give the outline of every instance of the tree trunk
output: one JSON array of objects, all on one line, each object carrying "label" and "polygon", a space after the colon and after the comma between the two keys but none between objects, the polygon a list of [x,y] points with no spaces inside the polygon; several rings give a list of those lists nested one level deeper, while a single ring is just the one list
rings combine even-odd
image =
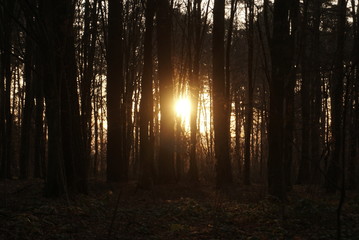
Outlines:
[{"label": "tree trunk", "polygon": [[[46,105],[46,113],[48,125],[48,167],[47,180],[45,184],[45,196],[58,196],[64,193],[68,193],[68,189],[73,193],[78,192],[87,193],[87,163],[84,155],[84,151],[79,112],[79,104],[77,92],[75,50],[74,46],[73,25],[73,17],[74,11],[72,1],[64,1],[60,3],[53,1],[42,1],[43,7],[42,13],[45,17],[45,22],[47,23],[46,42],[42,42],[44,61],[46,72],[44,86]],[[47,51],[47,49],[56,49],[53,51]]]},{"label": "tree trunk", "polygon": [[221,188],[228,184],[232,183],[232,178],[231,165],[229,151],[230,150],[229,143],[229,124],[227,120],[227,115],[229,106],[227,101],[226,94],[224,63],[224,15],[225,3],[221,0],[215,0],[214,4],[213,15],[213,90],[213,115],[214,135],[216,166],[217,175],[216,179],[217,183],[217,187]]},{"label": "tree trunk", "polygon": [[330,91],[331,97],[331,126],[332,132],[333,150],[330,160],[327,172],[325,185],[327,192],[332,193],[336,191],[339,178],[339,172],[341,159],[342,137],[342,128],[343,94],[343,89],[344,67],[343,63],[344,53],[345,30],[346,18],[346,7],[347,1],[343,0],[338,0],[337,27],[337,33],[336,52],[334,61],[333,76],[330,83],[331,87]]},{"label": "tree trunk", "polygon": [[320,184],[320,173],[321,147],[321,137],[320,133],[321,129],[320,122],[322,111],[322,104],[321,81],[320,60],[318,57],[320,53],[320,29],[322,1],[320,0],[316,0],[312,3],[314,4],[313,9],[314,14],[313,18],[313,38],[311,46],[312,48],[311,63],[312,73],[312,86],[311,91],[312,95],[311,100],[312,110],[312,114],[311,121],[312,119],[311,136],[311,167],[312,165],[311,174],[311,178],[313,183]]},{"label": "tree trunk", "polygon": [[123,49],[122,45],[123,31],[123,16],[123,0],[109,0],[108,33],[107,60],[107,121],[108,125],[107,142],[107,181],[127,181],[128,176],[124,169],[124,162],[125,160],[123,142],[123,118],[121,115],[123,111],[121,106],[124,100],[124,87],[123,64]]},{"label": "tree trunk", "polygon": [[254,17],[254,4],[253,0],[248,0],[247,2],[248,14],[246,22],[247,33],[248,51],[248,84],[247,93],[248,99],[246,107],[245,130],[245,137],[244,160],[244,185],[251,185],[251,153],[250,155],[251,146],[250,142],[252,130],[253,120],[253,60],[254,42],[253,35],[254,31],[253,27]]},{"label": "tree trunk", "polygon": [[154,0],[148,0],[146,4],[145,17],[145,27],[146,25],[144,44],[144,61],[142,81],[141,88],[142,86],[142,92],[140,106],[140,162],[141,166],[140,177],[140,181],[139,183],[142,188],[150,188],[153,184],[154,178],[153,173],[153,169],[154,151],[151,144],[152,127],[153,121],[152,122],[153,114],[153,100],[152,89],[153,73],[152,50],[153,27],[154,9]]},{"label": "tree trunk", "polygon": [[285,0],[277,0],[274,2],[273,29],[273,35],[271,43],[272,76],[270,82],[270,108],[269,117],[268,140],[269,144],[268,167],[268,181],[269,193],[283,201],[286,197],[283,166],[284,166],[284,129],[285,119],[284,110],[285,84],[288,80],[292,61],[290,54],[291,50],[289,46],[290,41],[289,30],[289,24],[288,15],[290,8],[290,2]]},{"label": "tree trunk", "polygon": [[[34,103],[32,68],[33,68],[33,59],[32,57],[34,53],[33,49],[33,45],[31,37],[27,35],[25,42],[26,46],[25,52],[24,79],[26,86],[25,105],[23,110],[23,114],[21,128],[21,136],[20,157],[19,161],[20,165],[20,179],[26,179],[29,177],[30,143],[30,137],[32,129],[31,122]],[[28,28],[31,28],[32,20],[30,16],[26,20],[26,24]]]},{"label": "tree trunk", "polygon": [[192,102],[192,107],[190,123],[190,142],[190,158],[189,177],[192,182],[198,182],[199,179],[198,174],[198,168],[196,152],[197,142],[197,136],[198,130],[197,126],[198,112],[199,85],[200,63],[200,56],[202,47],[201,26],[201,6],[202,0],[196,0],[194,4],[193,17],[195,37],[194,42],[194,52],[193,69],[192,76],[190,80],[190,87]]},{"label": "tree trunk", "polygon": [[94,75],[94,61],[96,45],[97,35],[97,22],[98,16],[96,12],[97,6],[97,0],[94,0],[91,8],[89,0],[85,0],[85,10],[84,22],[83,47],[83,70],[82,77],[80,85],[81,101],[81,120],[82,130],[84,137],[84,141],[86,154],[88,159],[90,159],[91,153],[92,131],[92,119],[91,90],[91,85],[93,81]]},{"label": "tree trunk", "polygon": [[2,97],[2,110],[1,114],[3,117],[2,133],[2,137],[1,141],[2,143],[0,167],[0,178],[12,178],[11,166],[13,160],[12,159],[12,129],[13,121],[11,113],[11,81],[12,79],[11,62],[12,26],[13,22],[12,17],[14,6],[14,0],[8,0],[4,1],[4,5],[2,5],[4,13],[3,18],[4,22],[3,27],[3,38],[1,41],[1,52],[2,50],[1,59],[1,69],[2,81],[1,85]]},{"label": "tree trunk", "polygon": [[302,43],[303,53],[301,57],[302,77],[301,91],[302,121],[302,130],[301,153],[301,157],[299,170],[297,182],[299,184],[308,184],[310,180],[310,168],[311,156],[310,152],[311,146],[311,123],[310,108],[311,104],[310,97],[311,75],[309,51],[309,47],[308,40],[310,36],[308,36],[309,31],[308,14],[309,7],[308,6],[309,2],[304,0],[304,8],[302,30],[302,38],[301,36]]},{"label": "tree trunk", "polygon": [[171,10],[168,0],[158,0],[157,3],[158,8],[157,11],[157,38],[158,60],[158,72],[160,91],[160,112],[161,116],[160,125],[160,138],[159,161],[159,181],[162,183],[170,183],[175,181],[174,156],[174,145],[175,141],[174,136],[174,118],[173,95],[172,63],[171,56]]}]

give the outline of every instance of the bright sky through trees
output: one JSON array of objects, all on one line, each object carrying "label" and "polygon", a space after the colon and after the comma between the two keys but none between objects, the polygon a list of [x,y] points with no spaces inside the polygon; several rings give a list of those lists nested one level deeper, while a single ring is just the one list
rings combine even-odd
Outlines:
[{"label": "bright sky through trees", "polygon": [[176,100],[175,105],[175,110],[177,117],[179,117],[183,123],[187,131],[188,129],[189,131],[191,112],[191,102],[189,98],[185,96],[183,96]]}]

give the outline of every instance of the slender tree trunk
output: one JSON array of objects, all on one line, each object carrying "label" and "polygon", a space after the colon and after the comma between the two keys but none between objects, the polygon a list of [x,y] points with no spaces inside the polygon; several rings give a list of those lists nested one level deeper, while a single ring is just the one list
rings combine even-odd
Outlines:
[{"label": "slender tree trunk", "polygon": [[[47,152],[48,156],[47,170],[44,193],[47,197],[55,197],[65,193],[67,193],[67,184],[65,174],[65,170],[63,158],[61,122],[61,114],[60,109],[61,105],[60,96],[60,77],[61,71],[60,62],[57,55],[59,50],[59,43],[56,42],[56,30],[58,30],[56,23],[57,17],[56,10],[57,6],[53,1],[43,0],[40,3],[40,12],[44,17],[45,22],[47,26],[47,30],[44,34],[43,39],[49,39],[45,42],[41,42],[44,44],[41,49],[41,56],[44,73],[44,78],[47,81],[43,81],[44,87],[44,93],[46,104],[46,116],[48,127],[48,148]],[[46,49],[55,49],[58,51],[49,51]]]},{"label": "slender tree trunk", "polygon": [[201,6],[202,0],[196,0],[194,4],[193,17],[195,36],[194,50],[193,71],[192,77],[190,80],[190,86],[192,102],[192,109],[190,123],[190,129],[191,133],[190,138],[191,138],[190,149],[190,159],[189,176],[192,182],[198,182],[198,168],[196,152],[197,142],[197,135],[198,131],[197,126],[198,112],[199,84],[200,78],[199,80],[200,68],[200,55],[202,46],[201,27]]},{"label": "slender tree trunk", "polygon": [[160,138],[159,161],[159,181],[163,183],[170,183],[175,181],[174,156],[174,145],[175,141],[174,136],[174,119],[173,96],[173,88],[171,50],[171,10],[168,0],[158,0],[157,3],[158,8],[157,11],[157,38],[158,60],[158,71],[160,91],[160,112],[161,116],[160,125]]},{"label": "slender tree trunk", "polygon": [[311,146],[311,135],[310,128],[311,124],[310,113],[310,107],[311,103],[310,98],[311,73],[310,64],[309,51],[308,38],[311,36],[308,36],[309,30],[308,17],[309,3],[308,0],[304,1],[302,36],[301,38],[302,42],[303,53],[301,57],[302,75],[301,93],[302,119],[302,130],[301,153],[301,157],[299,170],[297,182],[299,184],[305,184],[309,183],[310,179],[310,168],[311,156],[310,152]]},{"label": "slender tree trunk", "polygon": [[[87,160],[84,154],[84,150],[80,119],[78,94],[77,96],[76,67],[73,28],[73,18],[74,10],[72,2],[68,0],[60,3],[47,1],[42,2],[44,5],[43,13],[47,24],[47,37],[48,43],[42,43],[49,48],[44,48],[44,52],[47,75],[44,84],[46,104],[46,113],[49,127],[48,142],[48,169],[47,180],[45,186],[45,195],[50,196],[57,196],[70,190],[72,194],[78,192],[87,193]],[[46,51],[46,49],[56,49],[54,52],[50,51]]]},{"label": "slender tree trunk", "polygon": [[297,73],[296,64],[298,52],[297,47],[297,36],[299,13],[300,5],[299,0],[292,0],[290,7],[290,21],[291,25],[290,34],[288,45],[289,49],[287,51],[288,70],[288,77],[286,82],[285,91],[285,110],[284,143],[284,175],[285,187],[287,191],[292,189],[292,173],[293,153],[294,133],[295,101],[295,93],[296,77]]},{"label": "slender tree trunk", "polygon": [[[75,49],[75,42],[73,25],[74,15],[74,8],[71,0],[68,0],[63,3],[64,13],[67,22],[61,24],[66,24],[66,29],[61,29],[58,35],[58,39],[61,41],[60,46],[63,50],[60,61],[61,71],[62,75],[60,75],[61,87],[61,123],[63,142],[63,153],[66,171],[67,183],[70,191],[73,192],[87,193],[87,181],[89,158],[88,152],[86,152],[84,135],[83,134],[80,115],[80,109],[79,98],[77,88],[77,75]],[[59,17],[64,18],[61,14]]]},{"label": "slender tree trunk", "polygon": [[[24,78],[26,86],[25,105],[23,110],[23,114],[21,128],[21,136],[20,157],[19,161],[20,165],[20,178],[25,179],[29,178],[30,142],[30,137],[32,129],[31,122],[33,109],[34,105],[33,82],[33,75],[32,71],[33,65],[33,59],[32,57],[34,53],[33,49],[33,45],[31,37],[27,35],[25,40],[26,44],[25,55]],[[31,28],[32,20],[30,16],[26,20],[26,24],[29,29]]]},{"label": "slender tree trunk", "polygon": [[247,93],[248,99],[246,107],[245,133],[245,137],[244,160],[244,185],[251,185],[251,153],[250,155],[251,146],[250,142],[252,130],[253,120],[253,64],[254,42],[253,35],[254,31],[253,27],[254,17],[254,4],[253,0],[248,0],[247,3],[248,13],[246,27],[247,27],[248,57],[248,84]]},{"label": "slender tree trunk", "polygon": [[2,85],[2,106],[3,110],[1,114],[4,116],[3,123],[2,139],[1,140],[2,144],[1,167],[0,178],[12,178],[11,165],[13,161],[12,156],[12,133],[13,121],[11,111],[11,87],[12,83],[11,56],[12,33],[13,25],[12,17],[15,1],[11,0],[8,0],[3,3],[2,7],[4,12],[3,17],[4,21],[3,30],[2,48],[1,61],[1,69],[3,78]]},{"label": "slender tree trunk", "polygon": [[312,105],[312,117],[311,140],[312,144],[311,149],[311,155],[312,159],[311,164],[312,167],[311,172],[312,176],[311,178],[313,182],[319,184],[320,182],[320,173],[321,147],[321,137],[320,133],[321,129],[320,121],[322,112],[322,103],[321,82],[320,59],[316,56],[319,56],[320,52],[320,29],[322,1],[320,0],[316,0],[312,3],[314,4],[313,8],[314,14],[313,27],[312,56],[311,54],[312,74],[313,72],[312,81],[312,99],[311,97]]},{"label": "slender tree trunk", "polygon": [[227,120],[228,106],[226,95],[225,75],[224,68],[224,13],[225,3],[221,0],[215,0],[214,4],[213,15],[213,90],[213,116],[214,134],[215,150],[217,179],[217,187],[225,187],[226,184],[232,183],[232,177],[230,157],[229,152],[230,148],[229,143],[229,125]]},{"label": "slender tree trunk", "polygon": [[153,28],[153,24],[154,12],[155,8],[153,0],[148,0],[146,4],[145,17],[145,27],[146,25],[144,44],[144,61],[142,81],[142,90],[140,106],[140,162],[141,166],[140,177],[140,186],[144,188],[150,188],[153,184],[154,178],[152,168],[153,170],[154,150],[151,144],[151,137],[153,129],[152,125],[153,111],[153,98],[152,89],[153,73],[152,50]]},{"label": "slender tree trunk", "polygon": [[91,153],[92,131],[92,117],[91,94],[91,85],[93,81],[94,75],[94,61],[96,45],[97,35],[97,26],[98,16],[96,12],[97,6],[97,0],[94,0],[91,8],[89,0],[86,0],[85,3],[84,29],[83,40],[83,72],[80,87],[81,91],[81,118],[82,130],[84,137],[84,141],[86,154],[88,159],[90,159]]},{"label": "slender tree trunk", "polygon": [[327,192],[332,193],[336,191],[339,178],[339,174],[341,155],[342,132],[341,129],[342,124],[343,98],[343,89],[344,67],[343,63],[344,53],[345,30],[346,18],[346,0],[338,0],[337,7],[338,5],[337,22],[337,33],[336,52],[334,61],[334,65],[333,76],[331,80],[331,87],[330,91],[331,97],[331,126],[332,132],[333,150],[330,160],[327,172],[325,185]]},{"label": "slender tree trunk", "polygon": [[285,107],[284,102],[285,82],[288,81],[291,64],[292,59],[288,57],[290,52],[289,45],[289,26],[288,13],[290,9],[290,3],[286,0],[277,0],[274,2],[273,29],[273,35],[271,43],[272,76],[270,82],[270,108],[269,117],[268,140],[269,144],[268,169],[268,180],[269,194],[270,194],[282,200],[286,198],[284,172],[284,126],[285,120],[284,111]]},{"label": "slender tree trunk", "polygon": [[108,125],[107,140],[107,181],[127,181],[128,176],[124,169],[123,163],[125,160],[123,142],[123,116],[120,115],[123,111],[121,106],[124,99],[123,93],[124,91],[123,59],[123,49],[122,45],[123,31],[122,23],[123,9],[123,0],[109,0],[108,33],[107,60],[107,121]]}]

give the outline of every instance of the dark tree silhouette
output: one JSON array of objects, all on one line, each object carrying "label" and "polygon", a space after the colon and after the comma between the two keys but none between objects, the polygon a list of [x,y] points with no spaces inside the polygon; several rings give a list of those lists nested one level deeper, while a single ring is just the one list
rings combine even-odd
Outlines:
[{"label": "dark tree silhouette", "polygon": [[123,146],[123,116],[121,116],[123,105],[124,80],[123,71],[123,21],[123,1],[111,0],[109,1],[108,32],[107,57],[107,120],[108,124],[107,143],[107,181],[127,181],[128,177],[128,164],[125,159],[124,152],[125,150]]},{"label": "dark tree silhouette", "polygon": [[[73,19],[74,9],[71,1],[64,1],[60,3],[50,1],[46,1],[41,3],[43,4],[42,14],[47,25],[46,34],[47,43],[41,42],[47,46],[42,53],[46,73],[45,74],[47,81],[44,81],[44,87],[46,103],[46,113],[48,125],[48,164],[47,177],[45,187],[45,195],[50,196],[56,196],[66,193],[87,192],[87,160],[84,154],[83,140],[82,136],[80,120],[79,105],[76,81],[77,76],[75,54],[73,28]],[[54,52],[47,49],[56,49]]]},{"label": "dark tree silhouette", "polygon": [[277,197],[282,200],[286,198],[285,184],[284,180],[284,136],[284,128],[285,118],[284,111],[285,105],[284,101],[285,97],[285,83],[288,81],[292,63],[291,54],[290,37],[289,16],[291,1],[281,0],[277,0],[274,2],[273,23],[273,34],[270,45],[271,49],[272,73],[269,86],[270,88],[270,105],[269,118],[268,135],[269,149],[267,166],[268,168],[268,185],[270,194]]},{"label": "dark tree silhouette", "polygon": [[145,26],[146,26],[144,42],[144,60],[142,81],[141,88],[142,86],[140,109],[140,151],[141,169],[140,186],[144,188],[149,188],[152,186],[154,179],[154,164],[153,166],[154,154],[153,143],[151,140],[153,133],[153,96],[152,92],[153,72],[152,48],[153,32],[153,21],[155,10],[154,0],[148,0],[146,4],[145,17]]},{"label": "dark tree silhouette", "polygon": [[171,50],[171,10],[168,0],[157,0],[157,32],[158,66],[158,73],[160,93],[160,115],[161,113],[160,129],[159,164],[159,181],[165,183],[173,182],[175,180],[174,157],[174,129],[173,88]]},{"label": "dark tree silhouette", "polygon": [[250,152],[251,146],[251,137],[253,121],[253,65],[254,43],[254,4],[253,0],[247,0],[246,4],[247,9],[246,24],[247,35],[248,47],[248,74],[247,97],[246,111],[245,126],[245,138],[244,161],[244,184],[249,185],[251,182],[251,177],[250,173],[251,165],[251,156]]},{"label": "dark tree silhouette", "polygon": [[326,178],[326,190],[329,192],[335,192],[338,188],[337,184],[339,179],[339,172],[342,153],[342,124],[345,124],[342,122],[343,110],[343,92],[344,70],[344,62],[343,64],[344,56],[345,33],[346,15],[346,11],[347,1],[343,0],[338,0],[337,5],[338,10],[336,15],[337,19],[336,34],[336,52],[334,57],[333,70],[333,76],[331,79],[331,87],[330,91],[331,97],[331,110],[332,122],[331,126],[332,134],[333,148],[333,152],[329,163],[328,170]]},{"label": "dark tree silhouette", "polygon": [[214,136],[215,151],[216,163],[217,179],[216,179],[218,187],[223,187],[232,182],[231,165],[229,151],[229,123],[226,119],[227,112],[227,108],[229,108],[229,104],[226,100],[225,75],[224,68],[224,8],[225,6],[224,1],[218,0],[214,1],[213,18],[213,90],[213,114]]}]

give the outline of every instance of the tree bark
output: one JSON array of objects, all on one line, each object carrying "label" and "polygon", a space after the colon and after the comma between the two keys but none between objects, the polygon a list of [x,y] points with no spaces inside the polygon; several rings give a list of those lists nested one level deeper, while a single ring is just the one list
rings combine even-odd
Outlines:
[{"label": "tree bark", "polygon": [[248,11],[247,15],[246,24],[248,48],[248,68],[247,70],[248,74],[247,103],[246,108],[245,131],[245,137],[244,160],[244,185],[251,185],[251,153],[250,155],[251,146],[250,142],[252,130],[253,120],[253,68],[254,38],[253,39],[254,32],[253,26],[254,20],[254,4],[253,0],[247,0],[247,7]]},{"label": "tree bark", "polygon": [[337,190],[338,186],[340,164],[341,160],[342,136],[342,130],[341,132],[343,121],[342,123],[343,100],[343,89],[344,67],[343,63],[344,55],[345,28],[346,20],[346,8],[347,0],[338,0],[337,4],[338,8],[337,17],[337,29],[336,36],[337,34],[336,51],[334,61],[333,77],[331,79],[331,87],[330,91],[331,99],[331,124],[333,147],[332,153],[329,164],[327,172],[325,186],[328,193],[333,193]]},{"label": "tree bark", "polygon": [[172,69],[171,50],[171,10],[168,0],[157,0],[157,38],[158,60],[158,72],[160,92],[160,112],[161,116],[160,123],[160,136],[159,159],[159,182],[164,183],[170,183],[175,181],[174,156],[174,145],[175,141],[174,132],[173,83],[172,75],[173,75]]},{"label": "tree bark", "polygon": [[274,2],[273,29],[273,36],[271,42],[272,76],[270,82],[270,102],[269,123],[268,132],[269,152],[267,165],[268,175],[268,193],[283,201],[286,197],[283,166],[284,166],[284,127],[285,119],[284,110],[285,84],[288,80],[292,59],[290,58],[289,37],[289,18],[290,2],[285,0],[277,0]]},{"label": "tree bark", "polygon": [[146,31],[145,29],[144,50],[144,64],[143,68],[142,85],[141,83],[142,90],[140,106],[140,165],[141,163],[140,181],[139,183],[142,188],[149,188],[153,185],[154,177],[153,167],[154,153],[153,145],[151,143],[151,138],[153,127],[153,100],[152,89],[153,73],[152,50],[153,28],[153,21],[155,8],[153,0],[148,0],[146,4],[145,17],[145,23]]},{"label": "tree bark", "polygon": [[108,125],[107,140],[107,181],[127,181],[128,177],[128,173],[124,163],[125,160],[123,142],[123,136],[124,132],[123,125],[123,116],[121,116],[124,99],[123,93],[124,93],[123,57],[123,19],[123,0],[109,0],[108,33],[107,60],[107,121]]},{"label": "tree bark", "polygon": [[[27,35],[25,42],[26,47],[25,48],[24,79],[26,85],[25,104],[23,111],[23,114],[21,126],[21,136],[20,157],[19,161],[20,169],[20,179],[27,179],[29,176],[30,146],[30,137],[32,129],[31,122],[33,109],[34,105],[33,82],[33,75],[32,71],[33,65],[33,59],[32,55],[34,54],[32,41],[31,37]],[[26,24],[27,28],[31,28],[32,22],[32,17],[28,16],[26,20]]]},{"label": "tree bark", "polygon": [[214,139],[215,146],[216,168],[217,175],[216,177],[217,187],[221,188],[226,186],[228,184],[232,183],[232,178],[231,165],[229,151],[230,150],[229,143],[229,125],[226,117],[228,109],[229,108],[226,96],[225,76],[224,67],[224,15],[225,3],[221,0],[215,0],[214,4],[213,15],[213,68],[213,111]]}]

